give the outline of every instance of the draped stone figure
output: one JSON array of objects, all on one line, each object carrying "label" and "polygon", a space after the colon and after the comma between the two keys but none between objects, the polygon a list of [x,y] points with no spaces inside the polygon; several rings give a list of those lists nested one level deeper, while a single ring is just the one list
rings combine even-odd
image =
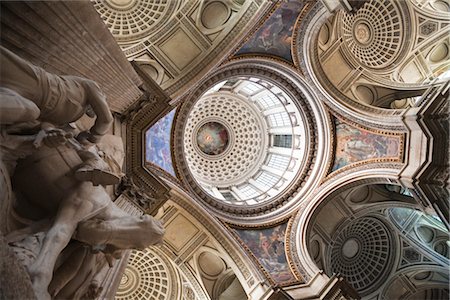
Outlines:
[{"label": "draped stone figure", "polygon": [[93,143],[98,141],[109,129],[113,119],[104,95],[98,85],[92,80],[75,76],[60,76],[47,72],[43,69],[33,65],[0,45],[0,95],[1,99],[0,106],[0,124],[12,124],[37,120],[48,122],[55,125],[62,125],[76,121],[85,113],[97,117],[94,125],[87,131],[81,133],[80,139],[89,141]]},{"label": "draped stone figure", "polygon": [[[2,176],[11,176],[12,188],[15,195],[14,215],[28,226],[8,232],[7,240],[18,254],[29,253],[22,258],[30,276],[37,299],[66,298],[80,299],[88,294],[92,297],[99,291],[93,282],[96,270],[106,263],[121,257],[122,249],[141,249],[161,242],[164,231],[162,224],[149,215],[130,216],[113,203],[104,186],[118,183],[120,178],[120,164],[115,161],[114,156],[104,152],[118,147],[95,146],[108,131],[112,122],[112,116],[104,96],[96,83],[88,79],[72,76],[61,76],[49,73],[27,62],[5,48],[0,47],[0,130],[0,158],[8,170]],[[85,113],[96,118],[94,125],[88,130],[77,133],[70,129],[68,124],[77,120]]]}]

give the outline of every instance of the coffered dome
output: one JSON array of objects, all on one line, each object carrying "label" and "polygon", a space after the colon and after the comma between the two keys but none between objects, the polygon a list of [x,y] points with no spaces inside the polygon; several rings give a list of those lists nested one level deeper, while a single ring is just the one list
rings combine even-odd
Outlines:
[{"label": "coffered dome", "polygon": [[381,221],[374,217],[364,217],[353,221],[336,233],[336,235],[333,240],[332,247],[328,249],[329,255],[329,262],[332,272],[342,274],[355,289],[363,295],[366,295],[381,285],[385,277],[389,271],[392,263],[393,239],[392,235],[386,225]]},{"label": "coffered dome", "polygon": [[342,18],[342,26],[341,28],[344,44],[352,54],[361,63],[370,68],[379,68],[386,67],[393,63],[397,58],[404,43],[404,31],[405,24],[403,24],[400,9],[394,2],[374,1],[367,2],[354,16],[353,14],[341,12]]},{"label": "coffered dome", "polygon": [[225,187],[244,182],[246,178],[254,172],[254,168],[261,165],[264,154],[267,150],[267,125],[262,115],[258,113],[257,108],[249,102],[243,96],[226,91],[222,91],[205,95],[195,104],[187,123],[185,135],[185,149],[189,166],[194,176],[203,183],[218,187]]},{"label": "coffered dome", "polygon": [[291,182],[299,168],[305,152],[305,135],[302,117],[291,99],[281,89],[262,79],[249,77],[240,77],[222,81],[205,92],[193,106],[186,121],[183,142],[187,165],[193,177],[204,191],[217,200],[234,205],[250,205],[264,202],[276,196]]},{"label": "coffered dome", "polygon": [[177,1],[158,0],[148,1],[126,0],[94,0],[94,6],[99,13],[111,32],[119,43],[135,41],[145,37],[154,32],[166,22],[174,12],[177,5]]}]

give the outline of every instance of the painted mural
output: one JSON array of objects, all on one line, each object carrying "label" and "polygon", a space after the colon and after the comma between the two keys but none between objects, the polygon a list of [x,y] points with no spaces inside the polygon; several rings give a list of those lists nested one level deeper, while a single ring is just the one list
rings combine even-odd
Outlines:
[{"label": "painted mural", "polygon": [[400,155],[400,137],[372,133],[368,131],[351,126],[336,119],[336,148],[334,164],[332,170],[333,171],[353,163],[376,158],[385,158],[398,159]]},{"label": "painted mural", "polygon": [[199,129],[197,133],[197,144],[200,150],[206,154],[211,155],[217,155],[223,153],[228,146],[229,140],[228,132],[225,127],[221,124],[216,122],[209,122],[202,125]]},{"label": "painted mural", "polygon": [[175,113],[175,109],[174,109],[148,129],[145,135],[145,141],[146,145],[145,154],[146,161],[156,165],[163,169],[169,173],[175,176],[174,168],[173,167],[170,148],[171,130],[172,125]]},{"label": "painted mural", "polygon": [[235,55],[248,54],[259,54],[271,56],[277,56],[289,62],[293,61],[291,53],[291,49],[292,35],[296,19],[300,12],[303,6],[303,1],[293,0],[282,1],[280,5],[266,21],[262,26],[239,50]]},{"label": "painted mural", "polygon": [[271,228],[250,230],[244,229],[235,229],[236,232],[241,240],[248,248],[267,272],[275,283],[282,285],[283,283],[287,283],[297,281],[292,272],[287,261],[285,250],[285,239],[287,223],[284,223]]}]

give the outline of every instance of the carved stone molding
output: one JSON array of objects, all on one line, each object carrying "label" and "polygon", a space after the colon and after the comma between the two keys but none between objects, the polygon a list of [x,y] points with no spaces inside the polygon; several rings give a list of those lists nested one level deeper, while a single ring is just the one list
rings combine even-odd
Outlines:
[{"label": "carved stone molding", "polygon": [[154,80],[158,82],[167,93],[175,98],[181,95],[223,59],[229,52],[267,12],[273,4],[271,1],[254,0],[242,1],[231,1],[215,0],[207,1],[193,0],[187,1],[163,0],[147,1],[127,0],[119,2],[111,0],[94,0],[94,5],[103,20],[116,39],[128,59],[136,61],[144,65],[144,69],[149,72]]},{"label": "carved stone molding", "polygon": [[156,198],[156,195],[154,193],[150,193],[144,189],[136,185],[131,178],[127,177],[123,177],[121,182],[117,188],[117,192],[125,196],[130,201],[144,211],[150,214],[154,214],[158,208],[162,206],[167,199],[166,197]]},{"label": "carved stone molding", "polygon": [[185,201],[184,201],[179,197],[174,197],[174,201],[184,209],[190,212],[197,220],[206,225],[209,224],[208,229],[213,234],[215,238],[227,252],[239,268],[243,275],[245,279],[249,281],[248,285],[251,286],[250,280],[253,275],[250,269],[246,265],[245,263],[232,245],[228,240],[229,236],[225,236],[223,232],[224,228],[222,226],[221,230],[217,230],[217,224],[212,224],[212,222],[206,219],[209,218],[204,217],[198,209],[195,209]]},{"label": "carved stone molding", "polygon": [[145,131],[168,112],[171,108],[169,104],[170,99],[161,89],[146,73],[141,70],[139,65],[134,64],[136,71],[143,80],[143,84],[141,88],[144,92],[144,97],[131,108],[121,117],[126,126],[126,139],[127,151],[126,178],[121,187],[137,204],[141,205],[146,212],[150,214],[155,213],[168,197],[168,187],[161,179],[145,167]]},{"label": "carved stone molding", "polygon": [[[328,79],[320,65],[317,49],[317,43],[319,31],[328,16],[326,9],[319,0],[310,10],[302,20],[296,24],[294,47],[301,72],[305,74],[305,78],[317,95],[333,112],[337,112],[341,115],[360,124],[370,127],[393,131],[403,131],[404,127],[401,121],[402,110],[385,109],[362,104],[351,99],[338,90]],[[406,90],[413,88],[417,88],[417,85],[405,84],[397,87]],[[381,84],[385,85],[394,83],[385,79]],[[383,117],[383,123],[379,122],[379,117]]]},{"label": "carved stone molding", "polygon": [[292,222],[292,229],[290,237],[290,244],[293,262],[300,265],[309,273],[313,274],[319,270],[309,253],[307,246],[307,242],[311,237],[311,223],[316,211],[320,210],[319,208],[330,199],[347,190],[353,187],[366,184],[375,184],[382,183],[386,184],[397,183],[396,177],[403,164],[395,163],[374,163],[356,167],[338,174],[331,179],[327,180],[306,199],[304,200]]}]

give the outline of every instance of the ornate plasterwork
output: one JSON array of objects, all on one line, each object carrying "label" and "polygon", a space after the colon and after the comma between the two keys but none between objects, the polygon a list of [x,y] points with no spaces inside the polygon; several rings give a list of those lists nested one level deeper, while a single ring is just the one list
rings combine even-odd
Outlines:
[{"label": "ornate plasterwork", "polygon": [[[440,299],[446,299],[449,297],[448,284],[448,268],[446,268],[425,264],[422,265],[410,266],[396,272],[389,279],[384,286],[382,291],[380,291],[380,298],[384,299],[401,298],[410,300],[417,299],[429,300]],[[425,291],[430,291],[427,293],[420,293]]]},{"label": "ornate plasterwork", "polygon": [[[404,257],[407,252],[415,251],[419,252],[418,261],[423,261],[430,260],[445,267],[449,262],[450,255],[449,248],[447,244],[448,236],[448,231],[443,223],[434,217],[410,208],[394,207],[385,211],[386,217],[394,223],[396,230],[401,233],[403,242],[403,251]],[[398,268],[404,268],[409,263],[414,264],[416,260],[405,257],[406,261],[400,261]]]},{"label": "ornate plasterwork", "polygon": [[[395,115],[401,115],[401,109],[414,104],[412,100],[406,98],[418,96],[426,90],[422,83],[427,83],[439,76],[443,76],[448,68],[450,53],[447,39],[449,27],[445,27],[442,15],[432,15],[427,11],[413,8],[409,1],[391,2],[371,1],[362,7],[355,16],[340,12],[328,19],[325,10],[309,17],[309,22],[302,22],[299,28],[305,35],[299,33],[297,39],[298,54],[303,55],[302,70],[309,69],[305,76],[311,78],[326,97],[333,111],[341,111],[359,118],[369,120],[377,126],[376,121],[371,119],[374,114],[392,119],[392,126],[395,122]],[[384,5],[392,6],[389,13],[379,18],[373,17],[380,11],[387,9]],[[419,28],[424,27],[429,36],[421,36]],[[374,47],[378,43],[387,43],[386,47]],[[395,109],[395,110],[379,109],[374,106]],[[430,32],[436,26],[442,29]],[[391,23],[386,30],[380,28]],[[376,30],[381,30],[383,34],[375,34]],[[404,99],[398,100],[400,94]],[[368,21],[371,18],[379,21]],[[357,31],[361,42],[358,42]],[[387,66],[381,67],[384,61]],[[383,54],[382,48],[388,52]],[[384,38],[393,40],[389,42]],[[380,6],[377,10],[374,6]]]},{"label": "ornate plasterwork", "polygon": [[178,194],[179,188],[175,186],[172,195],[171,200],[164,205],[163,210],[159,215],[165,225],[166,233],[164,245],[160,249],[174,263],[176,267],[189,283],[196,295],[202,299],[206,297],[206,292],[201,283],[200,274],[194,261],[198,255],[206,250],[216,253],[220,253],[220,256],[232,270],[247,293],[253,290],[257,284],[264,280],[263,273],[256,268],[241,249],[230,233],[225,229],[224,225],[219,222],[210,216],[205,209],[195,203],[183,192]]},{"label": "ornate plasterwork", "polygon": [[[400,118],[402,111],[398,110],[391,110],[372,107],[356,102],[340,92],[334,85],[329,82],[326,75],[322,69],[317,67],[320,63],[317,53],[317,37],[322,24],[327,20],[327,10],[320,1],[315,3],[302,20],[296,24],[295,33],[296,38],[295,43],[297,51],[295,54],[299,62],[299,68],[304,75],[306,80],[317,96],[322,101],[334,112],[338,112],[345,118],[370,127],[393,131],[403,131],[404,127]],[[383,117],[383,123],[379,122],[379,117]]]},{"label": "ornate plasterwork", "polygon": [[[262,64],[263,60],[252,62],[252,68],[247,67],[250,65],[249,61],[240,60],[236,63],[232,63],[221,68],[200,84],[198,88],[194,91],[184,100],[184,104],[177,113],[174,134],[174,148],[177,175],[185,185],[189,191],[197,195],[211,207],[220,215],[253,216],[261,216],[266,213],[280,208],[293,199],[293,195],[298,193],[308,180],[314,166],[312,162],[313,158],[317,155],[317,148],[312,146],[312,142],[317,140],[316,136],[317,128],[316,118],[320,118],[322,116],[314,116],[313,109],[311,103],[314,96],[310,94],[306,97],[304,91],[299,88],[300,82],[294,82],[292,78],[274,70],[274,68],[267,67]],[[287,193],[284,193],[270,201],[259,205],[250,206],[246,208],[232,206],[225,203],[219,203],[204,192],[198,185],[190,174],[183,154],[184,150],[181,142],[185,131],[185,122],[192,107],[199,97],[214,84],[223,80],[241,76],[246,76],[259,77],[264,79],[283,89],[291,98],[296,100],[295,104],[299,110],[305,123],[306,141],[306,154],[303,163],[304,165],[290,187],[286,188]],[[276,68],[280,68],[279,64]]]},{"label": "ornate plasterwork", "polygon": [[187,83],[198,81],[208,70],[219,62],[219,58],[224,57],[258,20],[273,4],[269,1],[261,1],[257,0],[243,1],[212,0],[206,1],[194,0],[190,1],[160,0],[153,1],[145,0],[108,0],[102,1],[94,0],[95,7],[122,48],[124,53],[129,60],[134,60],[143,65],[146,72],[171,95],[178,96],[190,87]]},{"label": "ornate plasterwork", "polygon": [[339,12],[337,22],[343,25],[340,33],[342,37],[343,44],[358,61],[367,67],[373,69],[378,69],[383,68],[383,72],[395,66],[395,61],[408,46],[409,42],[405,40],[408,35],[408,30],[409,24],[404,11],[402,17],[401,4],[393,1],[388,1],[384,2],[372,0],[368,2],[354,14]]},{"label": "ornate plasterwork", "polygon": [[143,89],[144,93],[143,98],[132,107],[122,116],[122,120],[126,128],[126,134],[127,156],[126,173],[129,180],[128,183],[134,192],[133,193],[137,191],[143,195],[147,195],[149,201],[145,201],[148,207],[146,207],[147,213],[154,213],[167,199],[168,188],[158,177],[154,175],[145,167],[144,142],[145,133],[148,128],[161,117],[170,111],[169,101],[170,99],[150,77],[145,74],[139,66],[134,65],[137,73],[140,75],[144,82]]},{"label": "ornate plasterwork", "polygon": [[154,0],[150,1],[128,0],[93,0],[94,6],[113,35],[120,44],[128,44],[135,43],[141,39],[151,34],[162,27],[171,18],[180,2],[167,0]]},{"label": "ornate plasterwork", "polygon": [[305,17],[307,17],[310,13],[310,12],[315,6],[313,1],[308,1],[303,8],[300,13],[298,17],[294,26],[294,28],[292,36],[292,56],[294,64],[297,69],[297,71],[304,75],[300,66],[300,62],[298,54],[297,56],[298,50],[297,37],[299,33],[299,29],[300,25]]},{"label": "ornate plasterwork", "polygon": [[199,222],[208,229],[209,233],[214,236],[215,240],[224,248],[232,260],[236,265],[239,269],[242,274],[243,278],[247,281],[248,286],[252,286],[255,279],[253,276],[252,272],[247,266],[240,256],[235,250],[234,246],[228,240],[229,236],[225,236],[224,232],[217,228],[217,224],[213,222],[207,217],[205,217],[205,214],[191,204],[184,200],[180,197],[173,197],[173,201],[182,208],[187,211]]},{"label": "ornate plasterwork", "polygon": [[[398,257],[394,270],[395,271],[386,281],[379,294],[386,298],[397,298],[401,296],[407,299],[414,299],[414,295],[420,290],[434,288],[443,290],[448,288],[449,272],[449,259],[438,252],[431,246],[435,240],[448,240],[448,232],[443,223],[431,216],[420,212],[416,209],[397,207],[394,206],[384,210],[385,217],[395,224],[394,231],[399,237],[399,248],[396,255]],[[399,282],[398,278],[405,278]],[[432,299],[442,299],[438,297]]]},{"label": "ornate plasterwork", "polygon": [[[400,194],[387,188],[385,184],[398,184],[394,176],[381,176],[355,180],[347,180],[348,184],[337,183],[334,189],[327,189],[330,193],[320,196],[321,201],[311,210],[307,207],[299,209],[298,224],[294,218],[294,227],[298,228],[297,237],[297,246],[306,251],[299,258],[306,270],[309,264],[317,269],[324,269],[328,275],[337,272],[342,273],[362,295],[370,299],[385,293],[388,288],[390,295],[386,299],[396,299],[395,292],[396,287],[391,285],[400,274],[405,274],[404,279],[414,284],[433,284],[423,279],[424,275],[418,280],[413,276],[420,272],[401,271],[411,266],[416,266],[416,270],[421,272],[426,268],[438,272],[441,266],[448,266],[448,259],[435,251],[434,246],[440,240],[438,228],[445,228],[443,224],[428,216],[422,219],[417,218],[421,204],[406,194]],[[400,213],[394,222],[391,215],[392,209],[406,210],[411,212],[409,216]],[[385,272],[377,276],[370,276],[371,270],[357,271],[358,266],[370,269],[375,265],[379,267],[372,269],[376,272]],[[401,288],[411,286],[403,281],[395,283]],[[378,260],[384,260],[384,263],[368,263],[371,259]],[[373,258],[362,259],[364,251]],[[432,230],[422,227],[430,225],[435,226]],[[448,282],[448,278],[440,277],[441,282]],[[308,243],[308,248],[302,248],[302,243]],[[300,224],[306,220],[309,225]],[[313,261],[308,262],[310,254]],[[424,222],[427,218],[431,223]],[[440,276],[434,276],[436,281]],[[305,211],[312,212],[305,215]],[[381,251],[390,253],[377,253]],[[376,168],[371,170],[376,173]],[[367,280],[362,280],[365,275]],[[378,238],[379,242],[374,243]],[[412,288],[410,292],[416,290]]]},{"label": "ornate plasterwork", "polygon": [[[234,94],[225,92],[218,92],[204,96],[195,104],[190,113],[185,126],[184,143],[184,149],[188,165],[194,177],[201,182],[215,186],[228,186],[241,183],[256,169],[261,165],[267,150],[267,126],[261,114],[246,100]],[[228,135],[226,149],[217,155],[207,155],[201,150],[198,139],[199,129],[209,122],[217,122],[223,126]]]},{"label": "ornate plasterwork", "polygon": [[311,236],[312,223],[315,215],[320,209],[319,208],[330,199],[332,199],[342,193],[356,186],[367,184],[377,184],[381,183],[385,184],[396,183],[396,178],[398,173],[401,168],[401,164],[381,163],[364,165],[356,167],[338,174],[330,179],[322,183],[320,187],[303,202],[294,218],[292,222],[292,231],[290,239],[292,258],[295,263],[300,265],[310,274],[314,274],[320,270],[310,255],[309,249],[307,245],[310,240]]}]

